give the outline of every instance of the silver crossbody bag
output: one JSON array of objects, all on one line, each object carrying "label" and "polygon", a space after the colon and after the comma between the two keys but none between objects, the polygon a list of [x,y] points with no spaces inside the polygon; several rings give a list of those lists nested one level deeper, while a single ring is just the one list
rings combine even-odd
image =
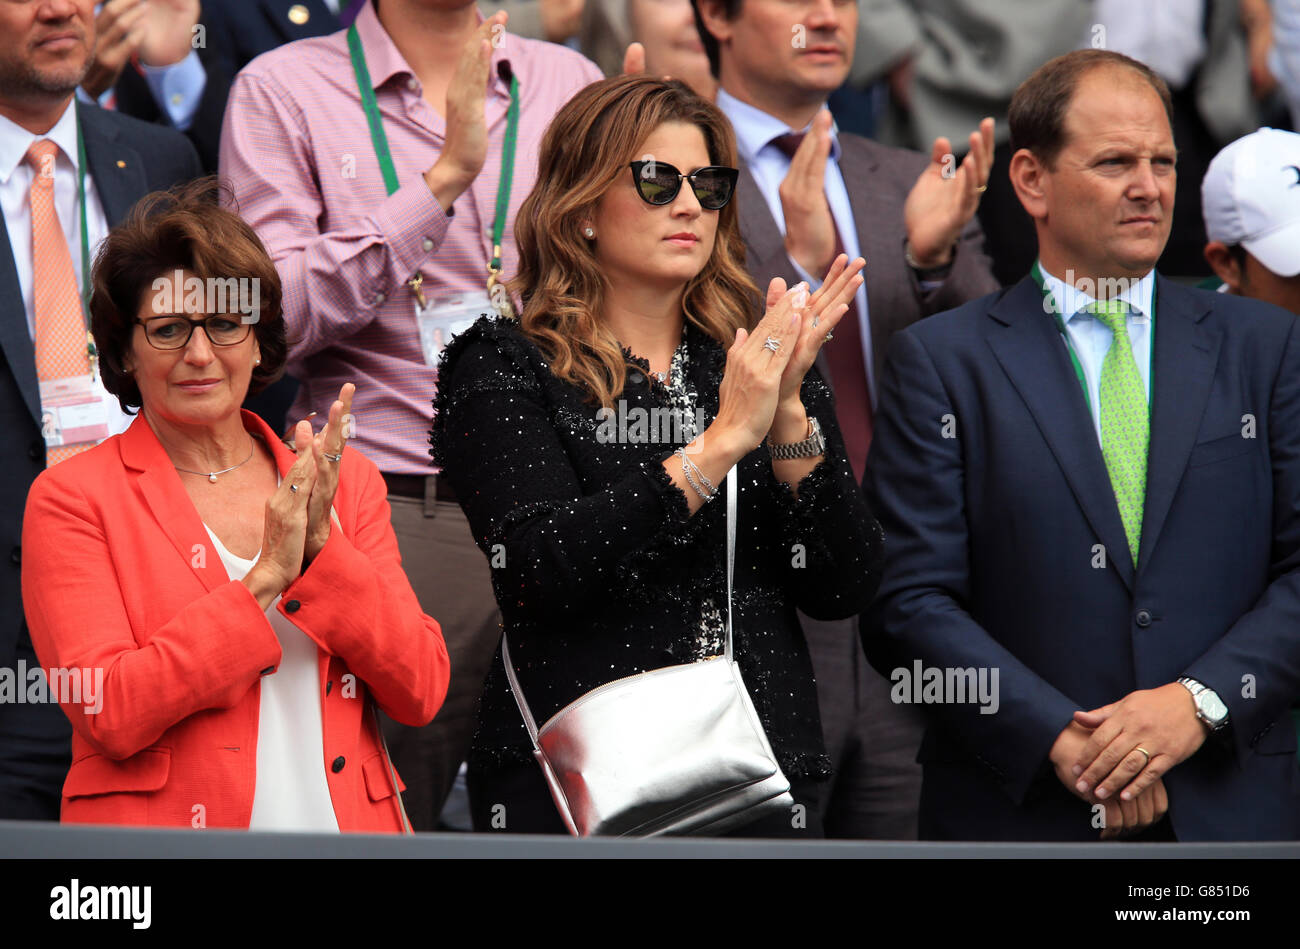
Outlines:
[{"label": "silver crossbody bag", "polygon": [[571,835],[651,836],[665,834],[717,834],[772,813],[792,811],[790,785],[776,761],[733,656],[732,590],[737,517],[738,480],[734,466],[727,474],[727,628],[724,654],[689,664],[665,667],[616,680],[582,695],[538,728],[517,680],[505,636],[501,645],[506,674],[557,808]]}]

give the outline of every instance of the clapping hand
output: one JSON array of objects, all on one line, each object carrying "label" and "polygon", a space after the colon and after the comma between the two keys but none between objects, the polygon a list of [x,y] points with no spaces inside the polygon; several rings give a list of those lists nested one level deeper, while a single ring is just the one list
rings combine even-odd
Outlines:
[{"label": "clapping hand", "polygon": [[96,42],[94,57],[82,82],[82,87],[96,99],[116,83],[126,63],[136,54],[145,65],[166,66],[182,61],[192,49],[193,32],[200,15],[200,0],[108,0],[101,8],[95,20]]},{"label": "clapping hand", "polygon": [[986,188],[993,160],[994,140],[994,119],[985,117],[977,131],[970,134],[968,154],[958,167],[954,167],[949,140],[943,137],[937,138],[932,147],[931,161],[916,181],[904,204],[904,220],[908,243],[914,260],[923,268],[937,268],[951,262],[953,249],[962,232],[977,210],[981,195]]},{"label": "clapping hand", "polygon": [[[850,263],[846,255],[840,254],[833,262],[818,290],[810,296],[802,309],[799,330],[789,361],[785,367],[781,380],[779,403],[787,406],[799,401],[803,378],[816,359],[817,354],[847,310],[857,290],[863,283],[861,272],[866,262],[861,256]],[[769,287],[767,302],[771,307],[785,291],[784,281],[779,277],[773,279]]]},{"label": "clapping hand", "polygon": [[306,565],[319,554],[329,537],[331,526],[331,507],[337,490],[342,453],[351,421],[351,405],[356,386],[347,382],[341,388],[339,398],[332,403],[326,425],[313,439],[311,447],[317,474],[307,508],[308,514],[304,555]]}]

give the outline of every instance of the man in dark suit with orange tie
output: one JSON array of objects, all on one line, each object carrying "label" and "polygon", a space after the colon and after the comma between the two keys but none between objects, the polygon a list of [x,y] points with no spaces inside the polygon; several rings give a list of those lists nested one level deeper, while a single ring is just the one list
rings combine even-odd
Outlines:
[{"label": "man in dark suit with orange tie", "polygon": [[[971,134],[969,158],[957,165],[946,140],[935,141],[931,159],[834,130],[824,102],[845,81],[853,56],[857,25],[857,3],[831,0],[796,6],[782,0],[696,0],[697,26],[719,86],[717,103],[732,122],[742,163],[736,194],[749,271],[761,288],[777,275],[791,285],[803,279],[814,286],[839,251],[866,258],[865,281],[852,307],[818,357],[818,368],[835,394],[837,419],[856,475],[861,479],[871,437],[875,384],[892,334],[929,314],[955,306],[996,288],[975,214],[991,162],[993,122]],[[820,711],[833,773],[822,804],[828,837],[915,838],[919,770],[913,762],[921,731],[914,715],[888,701],[888,684],[865,666],[854,620],[820,621],[800,614],[817,675]]]},{"label": "man in dark suit with orange tie", "polygon": [[[61,787],[69,765],[70,725],[59,708],[32,680],[38,665],[24,622],[20,588],[22,514],[30,484],[47,465],[93,441],[47,451],[41,420],[50,413],[42,401],[40,384],[50,378],[92,378],[93,362],[87,348],[80,293],[88,278],[82,265],[109,227],[119,222],[142,195],[199,176],[201,169],[194,150],[181,134],[75,101],[74,93],[88,66],[95,43],[93,0],[53,0],[41,3],[0,3],[0,195],[6,227],[0,228],[0,458],[0,546],[9,562],[0,573],[0,673],[15,687],[0,690],[0,819],[58,819]],[[99,418],[109,435],[122,430],[129,421],[118,409]],[[86,603],[87,622],[93,622],[95,603]],[[90,245],[82,255],[83,234]]]},{"label": "man in dark suit with orange tie", "polygon": [[[1113,52],[1089,49],[1066,54],[1040,67],[1017,91],[1010,107],[1011,183],[1036,226],[1040,256],[1031,274],[1013,286],[898,333],[885,368],[865,488],[887,536],[883,584],[863,631],[868,654],[893,664],[900,694],[922,701],[929,722],[922,748],[921,835],[937,839],[1085,840],[1121,836],[1170,841],[1293,839],[1300,835],[1300,772],[1289,708],[1300,690],[1300,334],[1295,316],[1272,305],[1172,284],[1153,269],[1171,231],[1176,175],[1169,90],[1147,66]],[[976,700],[962,684],[973,680],[995,686]]]}]

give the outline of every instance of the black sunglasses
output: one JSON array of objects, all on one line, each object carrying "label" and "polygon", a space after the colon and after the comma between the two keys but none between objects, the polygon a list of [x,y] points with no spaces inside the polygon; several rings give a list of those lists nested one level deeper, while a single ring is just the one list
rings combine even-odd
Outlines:
[{"label": "black sunglasses", "polygon": [[630,163],[638,194],[647,203],[658,206],[669,204],[677,197],[683,179],[689,179],[694,193],[702,208],[708,210],[719,210],[727,205],[734,193],[738,173],[738,169],[719,166],[706,166],[687,176],[668,163],[651,160],[639,160]]}]

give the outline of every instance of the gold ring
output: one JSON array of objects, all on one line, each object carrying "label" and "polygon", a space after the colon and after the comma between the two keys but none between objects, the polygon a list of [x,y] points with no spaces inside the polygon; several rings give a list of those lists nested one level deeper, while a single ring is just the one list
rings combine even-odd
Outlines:
[{"label": "gold ring", "polygon": [[1137,746],[1134,750],[1143,754],[1146,759],[1145,763],[1149,763],[1151,757],[1149,752],[1147,752],[1143,747]]},{"label": "gold ring", "polygon": [[976,189],[978,193],[982,193],[986,191],[988,186],[985,184],[980,186]]}]

